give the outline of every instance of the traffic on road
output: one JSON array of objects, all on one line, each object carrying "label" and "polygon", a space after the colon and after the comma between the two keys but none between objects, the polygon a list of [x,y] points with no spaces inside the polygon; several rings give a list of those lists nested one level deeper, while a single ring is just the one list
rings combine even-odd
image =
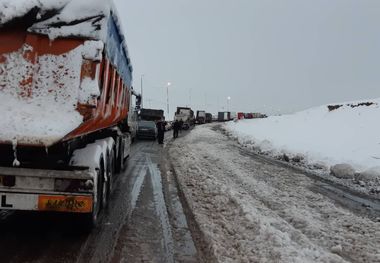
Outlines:
[{"label": "traffic on road", "polygon": [[161,263],[330,262],[380,262],[380,96],[378,67],[379,19],[380,1],[297,1],[200,1],[51,0],[0,0],[0,263],[80,263],[157,262]]}]

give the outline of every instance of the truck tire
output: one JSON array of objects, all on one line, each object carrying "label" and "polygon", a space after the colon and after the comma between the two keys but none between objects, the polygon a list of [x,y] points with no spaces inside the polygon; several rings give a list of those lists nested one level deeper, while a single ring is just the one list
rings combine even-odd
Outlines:
[{"label": "truck tire", "polygon": [[113,184],[115,172],[115,153],[114,149],[110,149],[112,150],[108,153],[107,164],[107,172],[106,177],[107,175],[107,181],[105,185],[104,184],[105,190],[104,192],[103,190],[103,206],[104,208],[108,206],[109,201],[113,188]]},{"label": "truck tire", "polygon": [[88,213],[83,215],[83,219],[84,229],[86,231],[90,231],[99,224],[99,216],[102,209],[103,191],[103,189],[105,181],[104,179],[105,173],[104,165],[103,156],[101,156],[99,162],[99,169],[97,175],[97,195],[96,202],[93,203],[93,209],[92,213]]},{"label": "truck tire", "polygon": [[107,154],[105,166],[105,173],[103,178],[102,191],[101,208],[103,209],[107,208],[110,195],[111,187],[111,181],[113,178],[114,169],[113,164],[114,166],[114,162],[113,149],[111,152],[107,150]]},{"label": "truck tire", "polygon": [[125,145],[124,144],[124,140],[121,140],[123,139],[119,137],[119,143],[117,144],[118,150],[119,148],[118,154],[115,161],[115,173],[119,173],[124,170],[124,149]]}]

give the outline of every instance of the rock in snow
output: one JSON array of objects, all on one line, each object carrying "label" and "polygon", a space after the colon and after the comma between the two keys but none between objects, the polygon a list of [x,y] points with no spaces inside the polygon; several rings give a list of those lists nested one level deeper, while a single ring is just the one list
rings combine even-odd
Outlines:
[{"label": "rock in snow", "polygon": [[335,245],[337,246],[333,246],[331,249],[331,252],[336,254],[340,254],[343,250],[342,246],[340,245]]},{"label": "rock in snow", "polygon": [[355,175],[355,170],[350,164],[346,164],[342,163],[344,164],[337,164],[331,167],[330,170],[332,175],[338,178],[345,179],[354,179]]},{"label": "rock in snow", "polygon": [[380,167],[376,167],[374,168],[373,168],[366,170],[363,172],[357,174],[356,177],[357,180],[368,181],[373,181],[371,182],[380,181]]}]

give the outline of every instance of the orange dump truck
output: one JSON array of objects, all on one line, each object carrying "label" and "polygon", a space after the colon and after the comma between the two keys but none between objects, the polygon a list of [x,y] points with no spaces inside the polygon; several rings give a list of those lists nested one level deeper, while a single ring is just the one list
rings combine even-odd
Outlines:
[{"label": "orange dump truck", "polygon": [[129,155],[130,137],[128,123],[128,115],[132,108],[132,99],[134,92],[131,86],[132,80],[132,69],[126,44],[118,20],[117,12],[111,2],[103,0],[87,1],[81,0],[26,1],[11,1],[5,6],[1,6],[0,19],[0,110],[2,114],[0,121],[0,210],[20,210],[65,212],[81,214],[90,225],[96,224],[100,212],[107,204],[115,174],[123,168],[125,158]]}]

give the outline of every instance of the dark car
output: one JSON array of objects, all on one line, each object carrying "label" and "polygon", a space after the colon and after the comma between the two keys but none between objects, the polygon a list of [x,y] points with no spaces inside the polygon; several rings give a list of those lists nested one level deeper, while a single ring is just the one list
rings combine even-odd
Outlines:
[{"label": "dark car", "polygon": [[142,139],[142,138],[149,139],[156,139],[157,137],[157,132],[156,123],[153,121],[146,121],[142,120],[138,122],[137,134],[137,138]]}]

